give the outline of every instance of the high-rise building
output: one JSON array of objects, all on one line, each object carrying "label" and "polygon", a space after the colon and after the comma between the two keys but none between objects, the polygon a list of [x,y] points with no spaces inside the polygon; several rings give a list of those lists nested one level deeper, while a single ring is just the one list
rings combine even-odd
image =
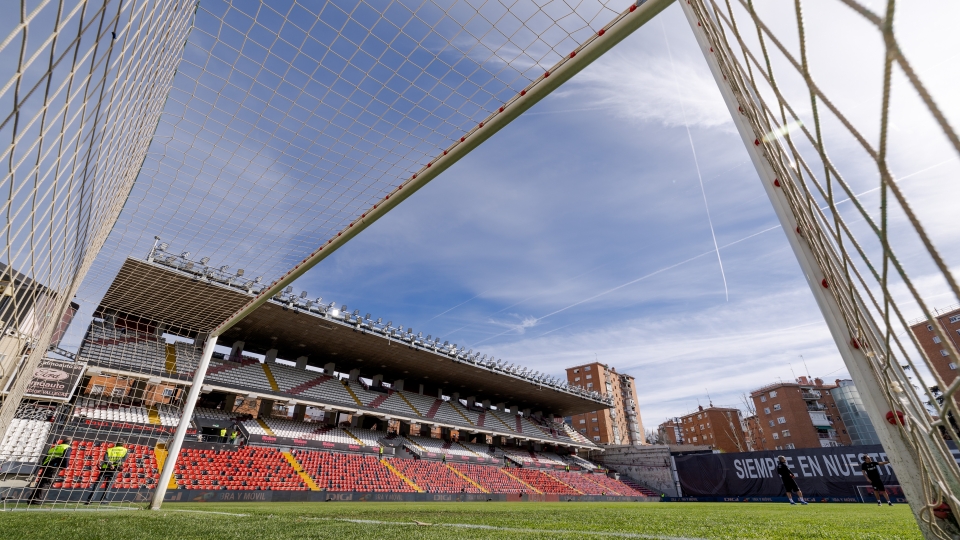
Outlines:
[{"label": "high-rise building", "polygon": [[852,445],[865,445],[880,444],[877,433],[864,408],[860,394],[852,380],[844,380],[836,379],[837,387],[830,390],[831,395],[850,438]]},{"label": "high-rise building", "polygon": [[778,382],[750,392],[756,409],[757,425],[762,430],[754,444],[756,450],[771,450],[841,446],[851,445],[851,440],[831,392],[835,385],[827,385],[819,378],[811,380],[806,377],[799,377],[796,383]]},{"label": "high-rise building", "polygon": [[733,408],[715,407],[711,404],[707,409],[699,405],[697,411],[665,422],[658,427],[661,437],[666,444],[688,444],[709,446],[722,452],[745,452],[751,449],[747,442],[744,422],[739,409]]},{"label": "high-rise building", "polygon": [[960,348],[960,307],[953,306],[944,310],[938,309],[934,311],[935,322],[923,319],[914,322],[910,327],[913,333],[935,370],[947,385],[951,384],[958,375],[958,366],[960,360],[953,357],[941,338],[935,330],[934,324],[939,325],[945,335],[958,351]]},{"label": "high-rise building", "polygon": [[616,369],[598,362],[567,368],[568,384],[604,393],[613,397],[613,407],[609,409],[602,409],[571,417],[572,426],[593,442],[611,445],[637,445],[646,444],[634,377],[626,374],[617,373]]}]

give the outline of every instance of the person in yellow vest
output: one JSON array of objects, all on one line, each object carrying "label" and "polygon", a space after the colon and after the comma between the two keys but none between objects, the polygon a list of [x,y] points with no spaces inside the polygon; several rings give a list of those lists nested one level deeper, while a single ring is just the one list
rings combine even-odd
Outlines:
[{"label": "person in yellow vest", "polygon": [[239,434],[236,427],[234,427],[231,431],[229,440],[230,444],[236,445]]},{"label": "person in yellow vest", "polygon": [[[117,474],[121,472],[123,463],[129,453],[125,446],[126,441],[121,439],[112,447],[107,450],[99,466],[98,474],[93,485],[93,490],[85,503],[87,505],[91,504],[96,497],[96,503],[100,503],[110,488]],[[101,484],[105,485],[101,492]]]},{"label": "person in yellow vest", "polygon": [[218,442],[225,443],[227,442],[227,429],[228,428],[224,427],[220,429],[220,441]]},{"label": "person in yellow vest", "polygon": [[72,449],[72,439],[66,438],[50,448],[43,460],[37,477],[36,486],[31,496],[30,501],[31,504],[42,504],[46,496],[46,493],[56,478],[59,471],[68,467],[70,456]]}]

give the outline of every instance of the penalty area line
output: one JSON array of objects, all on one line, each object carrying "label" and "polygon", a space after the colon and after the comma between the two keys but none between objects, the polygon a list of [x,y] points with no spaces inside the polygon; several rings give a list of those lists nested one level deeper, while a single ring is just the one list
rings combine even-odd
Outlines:
[{"label": "penalty area line", "polygon": [[190,513],[211,514],[232,516],[239,517],[249,517],[249,514],[232,513],[215,511],[196,510],[180,509],[165,509],[161,508],[160,511],[163,512],[175,512]]},{"label": "penalty area line", "polygon": [[318,520],[344,522],[360,524],[407,526],[424,526],[445,527],[465,529],[493,530],[507,532],[530,533],[543,533],[563,535],[578,535],[623,538],[634,538],[656,540],[705,540],[700,538],[656,535],[637,533],[606,531],[551,529],[519,528],[477,524],[459,523],[431,523],[383,521],[379,520],[341,518],[311,518]]}]

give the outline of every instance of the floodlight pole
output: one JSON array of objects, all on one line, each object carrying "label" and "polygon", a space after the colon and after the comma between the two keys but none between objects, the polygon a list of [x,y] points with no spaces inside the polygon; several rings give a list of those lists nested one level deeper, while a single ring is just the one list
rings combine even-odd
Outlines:
[{"label": "floodlight pole", "polygon": [[206,341],[200,360],[194,375],[193,382],[183,407],[181,419],[169,448],[153,498],[150,509],[159,510],[162,504],[170,481],[173,476],[183,441],[192,419],[195,407],[208,366],[217,343],[217,336],[209,336]]},{"label": "floodlight pole", "polygon": [[[764,133],[755,133],[740,105],[730,81],[725,77],[713,48],[718,48],[728,59],[734,56],[720,40],[709,41],[704,27],[708,24],[715,28],[719,25],[715,20],[700,22],[693,6],[686,0],[679,1],[751,159],[757,171],[763,186],[846,366],[863,400],[863,404],[887,454],[918,524],[925,538],[938,538],[927,520],[933,520],[926,503],[923,466],[916,451],[902,435],[899,426],[887,422],[886,415],[890,408],[884,397],[883,384],[871,365],[872,361],[860,347],[856,347],[844,320],[840,305],[823,283],[829,284],[810,247],[798,232],[798,222],[792,211],[784,189],[777,184],[777,175],[763,145],[758,142],[764,138]],[[906,398],[897,405],[912,418],[921,418],[926,412],[916,410]],[[825,249],[831,250],[830,257],[839,261],[839,256],[829,244]],[[864,308],[864,319],[873,326],[873,320]],[[756,89],[750,88],[744,94],[756,93]],[[924,509],[926,515],[921,520],[921,513]],[[704,9],[707,17],[712,15]],[[875,335],[882,335],[875,329]]]}]

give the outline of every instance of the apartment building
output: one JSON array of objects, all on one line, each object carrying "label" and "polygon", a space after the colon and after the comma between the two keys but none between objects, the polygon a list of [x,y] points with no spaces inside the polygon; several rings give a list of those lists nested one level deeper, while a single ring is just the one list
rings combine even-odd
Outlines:
[{"label": "apartment building", "polygon": [[739,410],[734,408],[715,407],[711,404],[708,408],[699,406],[697,411],[686,415],[669,420],[659,426],[660,438],[667,444],[689,444],[709,446],[722,452],[743,452],[751,450],[746,437],[744,421]]},{"label": "apartment building", "polygon": [[630,375],[618,373],[615,368],[598,362],[567,368],[568,384],[608,394],[613,398],[613,408],[603,409],[573,416],[569,420],[575,429],[595,443],[607,445],[645,445],[643,426],[638,402],[635,379]]},{"label": "apartment building", "polygon": [[949,349],[935,330],[935,324],[941,328],[943,333],[952,344],[956,350],[960,350],[960,306],[953,306],[945,310],[939,309],[934,310],[935,321],[931,321],[923,319],[915,322],[910,327],[925,355],[931,362],[934,369],[947,385],[951,384],[958,375],[958,365],[960,361],[952,356]]},{"label": "apartment building", "polygon": [[773,450],[838,446],[849,446],[852,442],[831,391],[837,385],[828,385],[818,378],[811,380],[806,377],[800,377],[793,383],[778,382],[753,391],[751,397],[756,409],[755,431],[752,435],[755,450]]}]

